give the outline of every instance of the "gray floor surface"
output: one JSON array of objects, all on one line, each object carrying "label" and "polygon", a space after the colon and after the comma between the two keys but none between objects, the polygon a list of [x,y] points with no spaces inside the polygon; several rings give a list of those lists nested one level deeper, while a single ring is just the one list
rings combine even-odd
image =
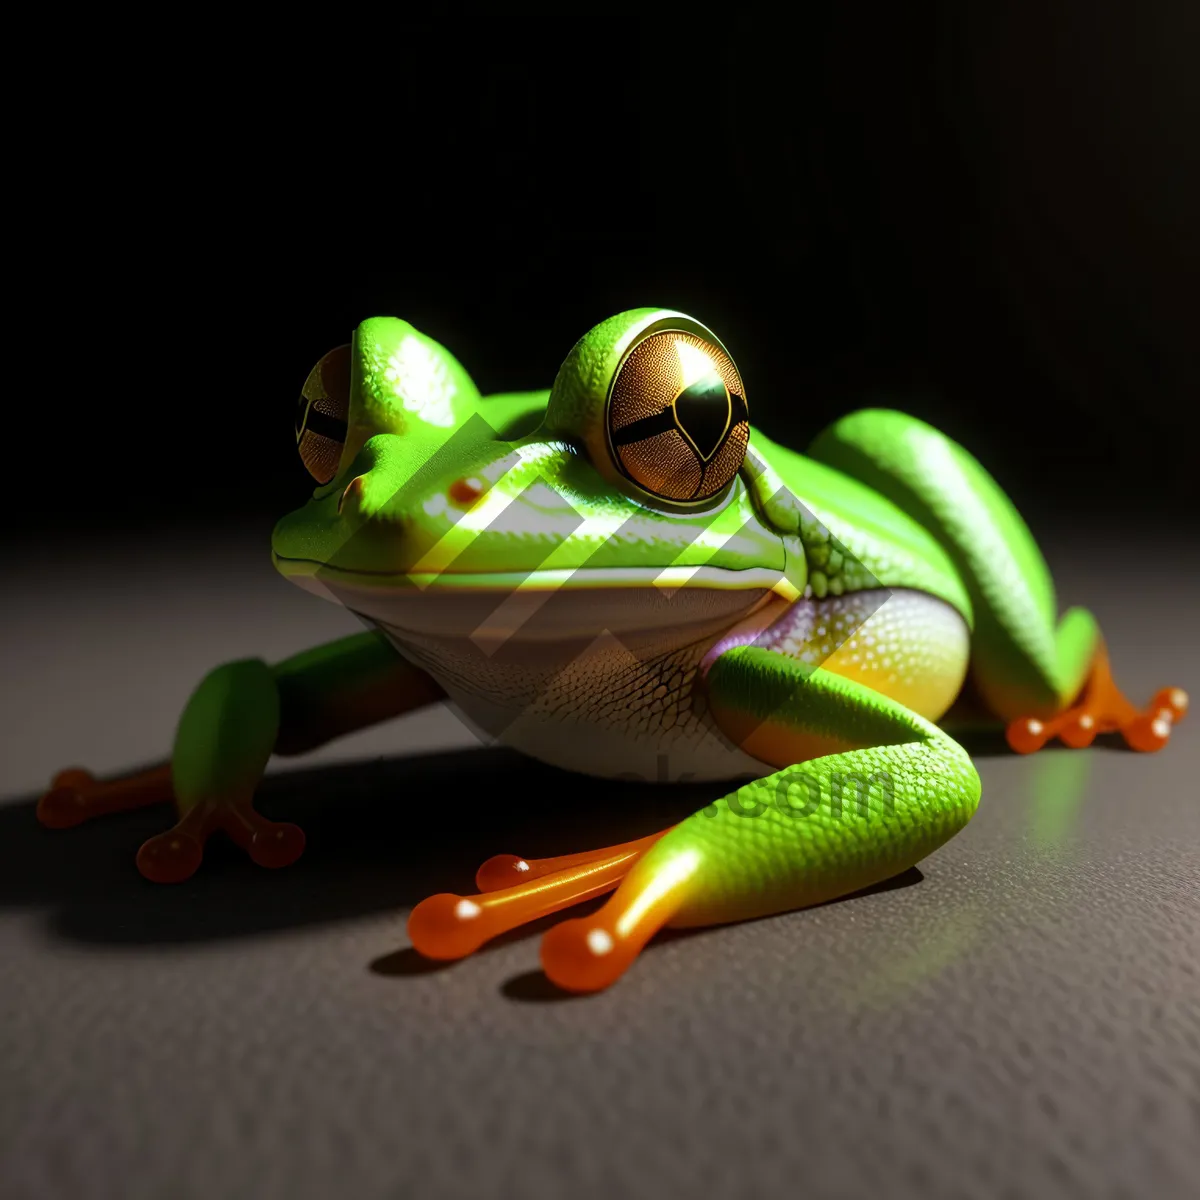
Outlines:
[{"label": "gray floor surface", "polygon": [[[194,881],[162,890],[140,880],[133,853],[169,816],[152,809],[57,833],[37,826],[35,796],[56,769],[76,762],[109,773],[161,758],[191,687],[215,662],[252,654],[274,659],[358,628],[352,617],[278,580],[261,540],[177,537],[169,550],[102,544],[71,552],[51,546],[10,560],[3,593],[0,818],[0,1194],[6,1197],[470,1197],[643,1196],[1184,1197],[1200,1182],[1200,721],[1195,715],[1157,757],[1104,747],[1021,758],[981,745],[984,803],[966,831],[892,887],[805,912],[657,941],[616,988],[589,998],[563,998],[538,973],[536,928],[451,967],[429,966],[407,947],[406,909],[429,892],[470,890],[474,867],[492,852],[561,853],[649,832],[679,815],[680,789],[623,788],[569,777],[478,746],[448,710],[435,709],[272,769],[260,807],[305,825],[310,848],[294,868],[266,873],[216,843]],[[1087,602],[1103,621],[1121,681],[1140,700],[1168,682],[1200,695],[1200,569],[1194,547],[1142,545],[1143,571],[1116,570],[1130,543],[1109,533],[1087,544],[1069,538],[1050,546],[1063,602]]]}]

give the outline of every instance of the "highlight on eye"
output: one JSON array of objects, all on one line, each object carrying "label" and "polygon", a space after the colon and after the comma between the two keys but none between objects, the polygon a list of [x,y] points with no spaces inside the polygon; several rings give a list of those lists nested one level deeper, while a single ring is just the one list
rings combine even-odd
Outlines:
[{"label": "highlight on eye", "polygon": [[296,423],[296,439],[301,458],[306,468],[318,484],[329,483],[336,475],[347,434],[347,422],[351,385],[351,346],[345,345],[328,352],[310,372],[301,391]]},{"label": "highlight on eye", "polygon": [[712,499],[730,483],[742,465],[749,440],[748,409],[741,378],[728,353],[713,343],[691,332],[658,330],[635,345],[625,358],[615,376],[609,394],[606,416],[609,442],[618,468],[650,495],[673,503],[694,504]]}]

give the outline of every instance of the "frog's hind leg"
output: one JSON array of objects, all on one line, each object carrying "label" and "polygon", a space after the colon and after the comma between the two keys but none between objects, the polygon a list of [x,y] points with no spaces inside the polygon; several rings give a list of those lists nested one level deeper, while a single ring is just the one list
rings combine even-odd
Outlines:
[{"label": "frog's hind leg", "polygon": [[971,671],[974,685],[992,715],[1006,725],[1010,747],[1022,753],[1037,750],[1055,735],[1071,746],[1086,746],[1100,732],[1119,732],[1130,747],[1146,752],[1161,748],[1187,709],[1187,695],[1179,688],[1161,688],[1147,708],[1137,708],[1116,688],[1103,638],[1091,612],[1072,607],[1058,620],[1056,595],[1049,568],[1028,527],[1002,489],[971,454],[929,425],[899,412],[875,408],[854,413],[826,428],[809,449],[810,456],[850,474],[891,499],[933,533],[951,558],[967,586],[974,613]]},{"label": "frog's hind leg", "polygon": [[481,893],[471,896],[443,893],[428,897],[412,910],[407,930],[415,950],[427,957],[442,960],[464,958],[498,935],[603,894],[617,886],[639,858],[663,836],[664,831],[637,840],[589,852],[530,860],[510,855],[497,855],[483,863],[475,877]]}]

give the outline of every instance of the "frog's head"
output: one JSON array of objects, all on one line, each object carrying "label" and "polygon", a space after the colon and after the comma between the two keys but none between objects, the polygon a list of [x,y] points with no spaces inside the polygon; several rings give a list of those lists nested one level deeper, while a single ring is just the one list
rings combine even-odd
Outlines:
[{"label": "frog's head", "polygon": [[[775,490],[769,469],[752,451],[745,389],[733,359],[711,331],[680,312],[643,308],[603,321],[574,345],[548,393],[482,399],[468,375],[447,351],[402,320],[375,317],[360,324],[350,345],[329,353],[308,377],[297,432],[300,453],[319,485],[306,505],[279,521],[273,536],[274,563],[287,578],[392,627],[420,632],[465,633],[477,628],[481,613],[521,594],[566,593],[580,604],[555,605],[554,625],[526,620],[521,636],[559,636],[563,620],[580,630],[690,626],[697,611],[730,618],[759,604],[771,590],[787,593],[783,528],[768,499]],[[673,600],[683,588],[691,602]]]}]

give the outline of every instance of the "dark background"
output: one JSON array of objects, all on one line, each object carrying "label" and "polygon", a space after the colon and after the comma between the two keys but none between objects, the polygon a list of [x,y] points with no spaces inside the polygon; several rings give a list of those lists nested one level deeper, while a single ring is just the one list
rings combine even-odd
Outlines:
[{"label": "dark background", "polygon": [[442,707],[361,733],[268,774],[262,810],[309,833],[305,857],[282,873],[260,871],[217,838],[196,878],[174,890],[146,884],[133,856],[171,817],[153,808],[54,833],[37,825],[35,800],[57,769],[79,762],[104,777],[162,757],[188,693],[214,664],[258,655],[271,663],[358,629],[348,613],[280,582],[264,549],[271,522],[309,492],[291,435],[295,396],[310,366],[368,314],[401,314],[452,348],[487,390],[548,385],[575,338],[617,310],[650,303],[680,306],[714,327],[739,361],[756,422],[798,445],[847,407],[881,396],[926,416],[974,449],[1042,531],[1061,597],[1095,611],[1127,694],[1140,703],[1165,684],[1197,687],[1198,543],[1172,533],[1196,508],[1200,5],[1193,0],[824,1],[777,24],[697,5],[496,18],[456,8],[445,21],[349,8],[314,16],[216,18],[210,9],[47,11],[40,39],[11,30],[9,136],[7,188],[27,212],[8,226],[9,379],[4,408],[5,530],[37,537],[6,556],[0,625],[0,1193],[15,1200],[376,1197],[971,1196],[1194,1197],[1196,1189],[1197,963],[1200,742],[1194,713],[1161,755],[1051,749],[1027,759],[983,749],[977,756],[985,800],[970,827],[888,890],[781,917],[658,940],[611,992],[570,1001],[545,985],[535,927],[453,967],[432,966],[406,945],[405,909],[432,891],[470,891],[475,866],[491,853],[554,854],[622,841],[676,820],[681,797],[567,779],[486,750]]},{"label": "dark background", "polygon": [[156,48],[91,58],[25,183],[54,213],[39,249],[43,313],[35,318],[34,445],[16,468],[35,496],[19,527],[103,529],[269,519],[301,504],[309,486],[291,435],[295,396],[310,366],[370,314],[399,314],[451,348],[486,391],[548,386],[572,343],[599,319],[643,303],[681,307],[712,326],[739,361],[757,424],[798,447],[848,407],[883,400],[929,419],[972,448],[1034,520],[1127,516],[1163,523],[1194,511],[1198,491],[1190,425],[1200,391],[1197,5],[1079,3],[1043,5],[830,3],[775,22],[730,8],[718,25],[697,6],[655,20],[601,13],[553,25],[547,15],[412,17],[387,25],[290,22],[286,31],[197,29]]}]

